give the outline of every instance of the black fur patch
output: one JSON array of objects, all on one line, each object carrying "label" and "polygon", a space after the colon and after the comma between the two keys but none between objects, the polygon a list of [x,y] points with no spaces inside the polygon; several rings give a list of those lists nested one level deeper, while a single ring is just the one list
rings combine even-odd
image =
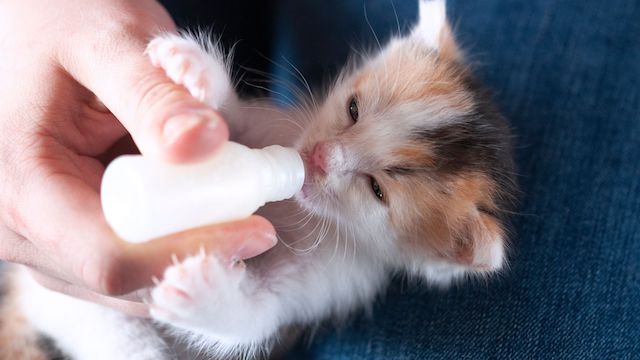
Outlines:
[{"label": "black fur patch", "polygon": [[44,334],[40,334],[38,338],[38,345],[44,354],[45,353],[50,360],[71,360],[71,358],[64,354],[56,345],[54,340]]},{"label": "black fur patch", "polygon": [[502,210],[512,208],[515,197],[515,166],[513,161],[512,138],[511,132],[506,121],[496,108],[488,91],[472,77],[468,75],[464,84],[468,92],[473,95],[475,105],[472,112],[458,119],[454,119],[450,124],[433,129],[416,129],[413,134],[414,140],[427,142],[429,147],[434,151],[435,164],[427,168],[432,176],[438,178],[446,178],[468,172],[480,172],[485,174],[497,184],[497,195],[496,202]]}]

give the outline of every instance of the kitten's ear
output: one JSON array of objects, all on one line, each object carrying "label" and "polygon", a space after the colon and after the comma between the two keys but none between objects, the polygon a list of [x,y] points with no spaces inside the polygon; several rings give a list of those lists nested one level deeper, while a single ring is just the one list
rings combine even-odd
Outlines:
[{"label": "kitten's ear", "polygon": [[492,272],[498,270],[503,266],[505,259],[504,229],[496,218],[475,209],[466,219],[461,219],[458,224],[451,224],[450,234],[452,242],[451,252],[446,256],[457,265],[462,265],[472,272]]},{"label": "kitten's ear", "polygon": [[[505,232],[502,224],[494,217],[475,209],[466,214],[455,213],[455,209],[447,209],[450,213],[422,226],[421,233],[426,241],[430,260],[426,262],[420,251],[410,250],[410,256],[414,261],[411,265],[411,269],[415,270],[429,281],[436,284],[447,285],[453,280],[467,274],[488,274],[501,269],[505,262]],[[434,262],[434,257],[439,261]]]},{"label": "kitten's ear", "polygon": [[419,20],[411,35],[413,37],[428,47],[437,50],[443,59],[452,60],[460,60],[462,55],[455,41],[449,24],[446,17],[446,11],[445,0],[419,0]]}]

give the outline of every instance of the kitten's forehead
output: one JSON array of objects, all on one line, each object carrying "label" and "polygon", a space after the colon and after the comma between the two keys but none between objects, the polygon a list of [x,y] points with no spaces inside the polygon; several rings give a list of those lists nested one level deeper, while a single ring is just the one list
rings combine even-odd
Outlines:
[{"label": "kitten's forehead", "polygon": [[440,118],[470,112],[473,106],[473,101],[465,85],[466,68],[455,62],[442,59],[435,50],[427,48],[411,39],[398,39],[391,42],[387,48],[377,57],[364,66],[354,77],[354,87],[364,105],[372,107],[373,111],[382,111],[395,108],[409,104],[414,104]]},{"label": "kitten's forehead", "polygon": [[474,108],[473,95],[466,86],[466,70],[456,63],[442,60],[436,52],[408,39],[400,39],[394,41],[377,57],[365,65],[352,77],[353,91],[358,100],[361,122],[358,126],[357,135],[353,142],[359,148],[359,153],[365,153],[374,167],[401,167],[403,163],[424,164],[434,161],[433,143],[423,135],[465,120],[465,116],[472,112]]}]

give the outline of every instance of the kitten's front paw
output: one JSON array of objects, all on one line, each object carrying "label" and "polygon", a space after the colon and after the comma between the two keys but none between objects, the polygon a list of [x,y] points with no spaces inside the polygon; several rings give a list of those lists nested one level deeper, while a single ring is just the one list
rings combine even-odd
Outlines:
[{"label": "kitten's front paw", "polygon": [[227,68],[224,64],[223,57],[219,52],[209,53],[204,49],[193,39],[170,34],[157,37],[150,42],[147,47],[147,53],[153,65],[162,68],[168,77],[176,83],[182,85],[196,98],[208,104],[216,109],[223,105],[232,90]]},{"label": "kitten's front paw", "polygon": [[246,302],[245,296],[239,287],[246,276],[246,267],[243,261],[237,260],[226,262],[215,256],[202,254],[187,258],[182,263],[177,262],[166,270],[163,279],[152,292],[151,316],[155,319],[190,330],[217,335],[226,335],[219,332],[233,331],[232,327],[241,326],[240,322],[244,321],[242,314],[249,309],[241,309]]}]

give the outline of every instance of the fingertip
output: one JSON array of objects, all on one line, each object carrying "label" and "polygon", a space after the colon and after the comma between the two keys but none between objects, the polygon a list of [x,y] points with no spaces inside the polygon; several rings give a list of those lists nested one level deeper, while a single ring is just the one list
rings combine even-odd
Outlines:
[{"label": "fingertip", "polygon": [[[253,215],[248,218],[245,221],[250,224],[254,231],[265,234],[265,237],[271,237],[274,239],[276,238],[276,231],[273,225],[270,221],[263,217],[258,215]],[[276,241],[274,240],[273,243],[275,246]]]},{"label": "fingertip", "polygon": [[244,259],[259,255],[275,246],[277,242],[276,232],[272,224],[266,219],[260,216],[253,215],[245,219],[221,224],[216,224],[194,229],[152,240],[148,242],[136,244],[130,243],[124,243],[126,252],[125,261],[121,261],[119,268],[122,274],[127,274],[122,283],[117,283],[113,277],[101,283],[103,290],[109,293],[121,293],[133,291],[143,286],[151,286],[153,277],[161,277],[165,269],[171,265],[171,255],[176,256],[180,259],[194,255],[203,250],[208,253],[215,253],[225,258],[231,258],[235,257]]},{"label": "fingertip", "polygon": [[230,242],[219,248],[219,252],[221,256],[228,259],[235,258],[246,259],[254,257],[263,253],[274,247],[277,243],[277,234],[272,224],[266,219],[260,216],[255,215],[237,222],[229,223],[230,229],[242,229],[244,232],[244,236],[239,237],[236,241]]},{"label": "fingertip", "polygon": [[219,113],[209,109],[193,109],[175,115],[167,119],[162,126],[161,137],[161,155],[165,160],[175,163],[185,163],[198,161],[207,158],[216,152],[222,144],[228,140],[229,136],[229,130],[224,120]]},{"label": "fingertip", "polygon": [[276,245],[277,241],[277,237],[275,229],[269,221],[261,216],[254,215],[244,219],[225,223],[211,225],[186,231],[178,234],[173,234],[164,239],[179,239],[180,246],[180,250],[186,250],[188,254],[194,254],[202,250],[211,253],[216,253],[225,258],[237,257],[244,259],[252,257],[264,252]]}]

